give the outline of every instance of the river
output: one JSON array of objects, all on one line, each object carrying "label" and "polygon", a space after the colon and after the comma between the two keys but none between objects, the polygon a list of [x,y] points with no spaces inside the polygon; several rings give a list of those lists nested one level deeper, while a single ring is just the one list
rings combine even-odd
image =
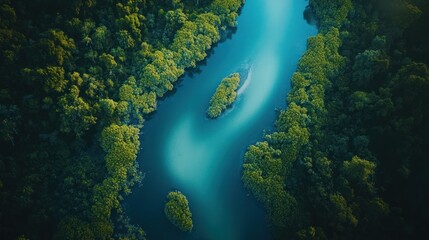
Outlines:
[{"label": "river", "polygon": [[[276,109],[285,108],[285,98],[290,88],[290,78],[296,67],[298,60],[306,48],[306,39],[317,32],[315,27],[308,25],[303,16],[303,12],[308,2],[304,0],[247,0],[238,19],[238,28],[231,38],[215,47],[208,59],[200,65],[197,73],[188,73],[176,86],[176,92],[158,103],[158,110],[145,124],[141,138],[142,149],[138,158],[141,170],[146,174],[141,186],[133,188],[133,193],[125,199],[125,208],[133,224],[139,224],[145,231],[149,239],[221,239],[225,240],[256,239],[272,239],[263,207],[244,189],[241,180],[241,168],[245,151],[249,145],[261,140],[263,131],[272,129],[276,116]],[[207,118],[206,113],[210,99],[221,80],[231,73],[244,70],[248,73],[243,78],[237,99],[232,108],[226,111],[220,118],[213,120]],[[179,190],[187,196],[193,216],[194,227],[191,233],[182,233],[167,220],[163,211],[167,193],[172,190]]]}]

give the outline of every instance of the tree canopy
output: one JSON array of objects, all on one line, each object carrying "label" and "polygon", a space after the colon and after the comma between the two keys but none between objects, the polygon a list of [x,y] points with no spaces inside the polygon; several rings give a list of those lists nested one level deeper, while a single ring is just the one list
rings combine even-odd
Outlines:
[{"label": "tree canopy", "polygon": [[131,192],[131,186],[141,181],[142,175],[136,160],[140,147],[139,136],[146,117],[157,109],[157,100],[174,88],[174,84],[184,73],[186,68],[194,67],[207,56],[207,51],[233,28],[243,0],[226,1],[190,0],[159,1],[151,0],[120,0],[114,1],[74,0],[64,2],[52,1],[7,0],[0,3],[0,141],[2,148],[0,155],[0,235],[5,239],[29,238],[34,239],[145,239],[145,233],[141,228],[130,224],[121,205],[122,198]]},{"label": "tree canopy", "polygon": [[184,195],[179,191],[173,191],[168,193],[167,197],[168,201],[165,205],[164,212],[169,221],[177,227],[182,231],[186,232],[190,232],[193,227],[192,218],[192,214],[189,208],[189,204],[187,199],[185,195]]},{"label": "tree canopy", "polygon": [[279,113],[274,132],[265,133],[264,140],[249,147],[244,158],[242,178],[245,187],[265,206],[276,237],[280,239],[370,239],[417,238],[426,231],[423,223],[428,221],[428,208],[424,203],[428,198],[428,182],[425,174],[428,170],[427,157],[429,116],[426,110],[429,106],[428,91],[428,66],[427,43],[416,39],[428,39],[421,29],[428,20],[428,4],[423,1],[403,0],[393,1],[335,1],[309,0],[309,10],[317,21],[319,33],[308,39],[307,50],[301,58],[296,71],[291,78],[292,88],[287,97],[287,108]]},{"label": "tree canopy", "polygon": [[230,107],[235,100],[237,96],[236,90],[238,89],[240,82],[240,75],[237,73],[233,73],[228,77],[224,78],[219,85],[216,90],[210,101],[209,106],[207,113],[210,118],[216,118],[220,116],[228,107]]}]

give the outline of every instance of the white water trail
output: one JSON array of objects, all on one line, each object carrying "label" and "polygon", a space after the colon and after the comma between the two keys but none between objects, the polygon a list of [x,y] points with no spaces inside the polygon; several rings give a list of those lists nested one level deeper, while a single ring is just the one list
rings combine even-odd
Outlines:
[{"label": "white water trail", "polygon": [[237,92],[237,96],[239,96],[246,90],[250,83],[252,79],[253,67],[253,65],[252,65],[249,70],[248,75],[242,86],[241,86]]}]

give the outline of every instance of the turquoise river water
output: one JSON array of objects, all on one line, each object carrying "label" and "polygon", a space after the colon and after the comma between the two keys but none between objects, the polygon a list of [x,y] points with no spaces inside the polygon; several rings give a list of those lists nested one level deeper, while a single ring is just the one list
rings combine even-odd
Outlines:
[{"label": "turquoise river water", "polygon": [[[139,224],[145,231],[149,239],[218,239],[229,240],[252,239],[271,239],[263,207],[244,189],[241,180],[241,168],[247,146],[261,140],[264,129],[270,132],[276,117],[276,109],[284,108],[286,95],[290,89],[290,78],[300,57],[305,51],[307,38],[316,33],[316,28],[307,24],[302,15],[308,2],[304,0],[247,0],[238,19],[238,28],[231,38],[215,47],[213,52],[195,73],[189,73],[177,84],[175,93],[159,102],[158,109],[145,124],[141,138],[141,150],[138,159],[141,169],[145,175],[141,186],[135,187],[132,194],[125,199],[125,208],[133,224]],[[213,120],[206,118],[206,112],[210,99],[221,80],[231,73],[246,70],[233,107],[225,112],[220,118]],[[172,190],[179,190],[187,196],[193,216],[194,227],[191,233],[182,233],[167,220],[163,211],[167,193]]]}]

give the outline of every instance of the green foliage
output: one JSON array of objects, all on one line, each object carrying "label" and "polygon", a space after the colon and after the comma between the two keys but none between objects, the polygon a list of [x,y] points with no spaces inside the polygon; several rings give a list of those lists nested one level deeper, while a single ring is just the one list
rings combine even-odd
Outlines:
[{"label": "green foliage", "polygon": [[177,32],[185,23],[188,19],[187,20],[187,16],[183,11],[183,10],[179,8],[180,9],[171,10],[166,13],[165,16],[166,23],[165,28],[163,34],[164,41],[167,41],[169,44],[175,36],[173,34]]},{"label": "green foliage", "polygon": [[65,74],[63,67],[53,66],[48,66],[45,68],[39,68],[35,70],[30,69],[26,68],[22,70],[25,77],[29,77],[33,81],[38,81],[41,86],[43,86],[43,90],[48,93],[52,92],[56,92],[60,93],[63,92],[68,82],[65,78],[64,74]]},{"label": "green foliage", "polygon": [[283,180],[288,170],[286,166],[282,163],[280,150],[276,150],[270,147],[267,142],[261,142],[254,145],[249,147],[249,148],[245,155],[245,162],[243,165],[243,175],[242,177],[245,187],[250,190],[255,197],[264,204],[273,223],[277,226],[284,226],[285,223],[293,220],[296,204],[296,200],[285,191],[283,185]]},{"label": "green foliage", "polygon": [[63,4],[50,0],[36,2],[25,0],[12,1],[6,0],[0,4],[0,111],[0,143],[6,151],[0,152],[0,190],[1,202],[0,235],[6,239],[13,239],[21,235],[35,239],[43,239],[52,235],[59,239],[110,239],[114,237],[121,239],[144,239],[144,231],[125,222],[120,204],[124,194],[130,194],[132,185],[142,180],[136,159],[139,149],[139,130],[143,125],[146,116],[156,110],[157,99],[173,89],[175,81],[185,73],[185,68],[194,67],[207,56],[207,51],[220,40],[221,32],[235,20],[242,1],[221,1],[213,7],[210,1],[186,1],[124,0],[112,2],[88,0],[69,1]]},{"label": "green foliage", "polygon": [[173,58],[174,54],[171,50],[163,49],[160,51],[156,51],[150,56],[152,60],[143,70],[143,73],[139,81],[139,85],[147,89],[156,93],[158,97],[162,97],[166,92],[173,89],[173,84],[185,71],[176,64]]},{"label": "green foliage", "polygon": [[107,70],[112,70],[115,66],[116,68],[117,64],[113,56],[112,55],[103,53],[99,57],[100,62],[104,65]]},{"label": "green foliage", "polygon": [[[245,156],[245,162],[243,166],[243,180],[245,187],[251,191],[259,201],[263,202],[266,207],[271,220],[275,226],[281,228],[292,224],[298,217],[297,211],[299,204],[292,192],[287,189],[286,183],[296,172],[292,170],[302,163],[298,159],[312,159],[302,154],[304,150],[311,149],[310,140],[319,138],[319,130],[323,124],[326,114],[324,99],[325,95],[325,89],[329,84],[329,77],[337,72],[344,62],[343,58],[337,53],[340,45],[339,32],[337,28],[332,28],[327,32],[308,39],[307,50],[298,63],[298,68],[292,79],[293,88],[287,99],[289,104],[288,108],[281,112],[276,122],[277,132],[265,136],[267,142],[256,144],[257,149],[265,145],[264,149],[271,149],[267,152],[276,152],[278,165],[276,169],[280,171],[275,173],[263,166],[271,161],[272,156],[264,157],[259,157],[260,161],[256,161],[251,157],[255,155],[254,146],[251,146]],[[319,169],[322,173],[330,172],[330,167],[328,163],[325,170]],[[310,164],[307,174],[315,173]],[[323,161],[317,165],[322,166]],[[329,173],[324,176],[329,178]],[[320,186],[319,191],[324,189]]]},{"label": "green foliage", "polygon": [[414,1],[398,0],[393,0],[391,1],[380,1],[379,6],[380,12],[386,20],[390,22],[391,24],[395,26],[396,30],[393,30],[392,33],[395,34],[398,32],[401,32],[408,27],[422,15],[422,11],[417,6],[412,3]]},{"label": "green foliage", "polygon": [[73,39],[68,37],[63,31],[51,29],[46,32],[48,33],[42,34],[43,38],[41,38],[39,43],[42,53],[51,64],[56,64],[63,65],[67,61],[71,60],[72,54],[76,47]]},{"label": "green foliage", "polygon": [[311,0],[309,4],[313,12],[318,20],[321,31],[327,30],[330,27],[337,27],[341,26],[346,19],[347,16],[352,7],[352,0]]},{"label": "green foliage", "polygon": [[354,73],[353,78],[358,84],[363,85],[369,81],[379,73],[385,72],[389,65],[389,60],[384,57],[382,51],[378,50],[365,50],[364,52],[357,55],[355,61],[353,68]]},{"label": "green foliage", "polygon": [[189,21],[185,21],[182,27],[177,32],[172,43],[171,48],[175,53],[175,58],[174,60],[179,68],[183,69],[189,67],[195,67],[197,62],[203,60],[207,56],[206,51],[210,49],[213,44],[220,40],[219,28],[221,25],[220,17],[212,13],[202,13],[196,18],[195,22]]},{"label": "green foliage", "polygon": [[101,111],[104,115],[106,118],[113,119],[113,117],[115,113],[117,110],[118,103],[111,99],[100,99],[100,105]]},{"label": "green foliage", "polygon": [[330,196],[330,201],[333,217],[336,220],[330,224],[334,224],[334,228],[340,233],[344,233],[348,230],[349,231],[353,228],[357,226],[358,222],[358,219],[353,215],[353,211],[351,207],[348,204],[346,200],[342,195],[338,194],[334,194]]},{"label": "green foliage", "polygon": [[[310,0],[310,8],[319,22],[319,34],[308,40],[307,50],[298,64],[297,72],[292,75],[292,89],[287,98],[288,108],[280,113],[276,122],[276,131],[265,135],[265,141],[250,146],[245,156],[242,179],[246,188],[260,201],[264,204],[278,238],[283,239],[370,239],[415,238],[426,231],[421,224],[427,221],[428,209],[425,203],[415,199],[427,199],[428,182],[426,177],[429,166],[423,159],[427,159],[428,138],[427,134],[429,118],[428,77],[428,59],[420,54],[427,47],[427,43],[416,46],[412,44],[418,36],[422,36],[421,27],[412,27],[412,22],[422,14],[422,9],[427,10],[428,4],[421,1],[336,1]],[[421,23],[428,19],[422,18]]]},{"label": "green foliage", "polygon": [[77,239],[88,240],[95,239],[94,233],[92,231],[90,224],[81,221],[79,218],[71,216],[64,219],[63,219],[59,225],[59,229],[60,229],[55,236],[54,239],[65,239],[70,240]]},{"label": "green foliage", "polygon": [[136,128],[125,125],[120,126],[113,124],[103,129],[101,137],[101,146],[103,147],[104,151],[108,152],[113,148],[116,143],[130,143],[134,145],[137,150],[139,146],[138,136],[139,132],[140,131]]},{"label": "green foliage", "polygon": [[210,8],[214,10],[212,11],[217,15],[221,16],[221,22],[225,22],[229,25],[228,26],[232,27],[237,25],[236,18],[238,17],[238,13],[237,12],[244,2],[243,0],[214,0],[211,5]]},{"label": "green foliage", "polygon": [[169,221],[181,230],[185,232],[191,232],[193,227],[192,218],[192,213],[190,212],[189,205],[188,201],[185,195],[178,191],[168,192],[167,198],[168,200],[165,205],[164,212]]},{"label": "green foliage", "polygon": [[109,43],[110,33],[106,26],[101,26],[97,28],[96,28],[94,33],[92,34],[91,39],[92,44],[96,50],[97,49],[99,51],[103,51],[104,49],[108,47]]},{"label": "green foliage", "polygon": [[373,93],[369,93],[361,91],[357,91],[353,93],[350,98],[351,101],[350,106],[350,110],[355,111],[363,110],[364,109],[369,107],[373,104],[375,100],[375,96]]},{"label": "green foliage", "polygon": [[18,135],[17,128],[21,120],[21,116],[19,110],[16,105],[7,106],[5,105],[0,105],[0,119],[2,120],[0,123],[0,132],[1,140],[5,141],[6,142],[10,142],[13,146],[14,144],[14,140],[17,136]]},{"label": "green foliage", "polygon": [[308,239],[315,240],[326,240],[328,239],[321,228],[316,228],[312,226],[308,228],[300,230],[297,234],[296,233],[297,239],[304,240],[310,240]]},{"label": "green foliage", "polygon": [[73,133],[77,136],[82,136],[92,125],[96,123],[97,118],[93,116],[91,107],[84,101],[82,97],[79,97],[79,89],[77,86],[73,85],[70,90],[70,93],[63,96],[59,99],[59,104],[60,108],[58,110],[60,114],[61,123],[60,130],[67,133]]},{"label": "green foliage", "polygon": [[240,82],[240,76],[237,72],[228,77],[223,79],[217,88],[215,92],[210,101],[209,106],[207,113],[210,118],[216,118],[220,116],[228,107],[232,105],[236,98],[236,90],[238,89]]},{"label": "green foliage", "polygon": [[[279,131],[286,131],[293,126],[302,127],[303,127],[307,126],[308,120],[307,109],[303,107],[298,106],[295,102],[292,102],[288,107],[288,111],[281,111],[281,112],[278,119],[276,123],[277,126]],[[302,94],[306,94],[304,90]]]},{"label": "green foliage", "polygon": [[155,111],[157,103],[155,98],[157,97],[155,92],[142,93],[141,89],[137,87],[135,79],[131,76],[127,81],[127,83],[123,84],[119,89],[119,100],[126,103],[126,110],[124,110],[127,116],[124,120],[128,121],[130,115],[134,119],[138,121],[139,125],[143,123],[143,115],[148,114]]},{"label": "green foliage", "polygon": [[375,174],[375,170],[376,166],[375,163],[369,162],[371,161],[364,160],[356,156],[354,156],[351,161],[347,161],[343,162],[342,172],[349,181],[353,184],[364,187],[372,191],[374,187],[372,181]]}]

